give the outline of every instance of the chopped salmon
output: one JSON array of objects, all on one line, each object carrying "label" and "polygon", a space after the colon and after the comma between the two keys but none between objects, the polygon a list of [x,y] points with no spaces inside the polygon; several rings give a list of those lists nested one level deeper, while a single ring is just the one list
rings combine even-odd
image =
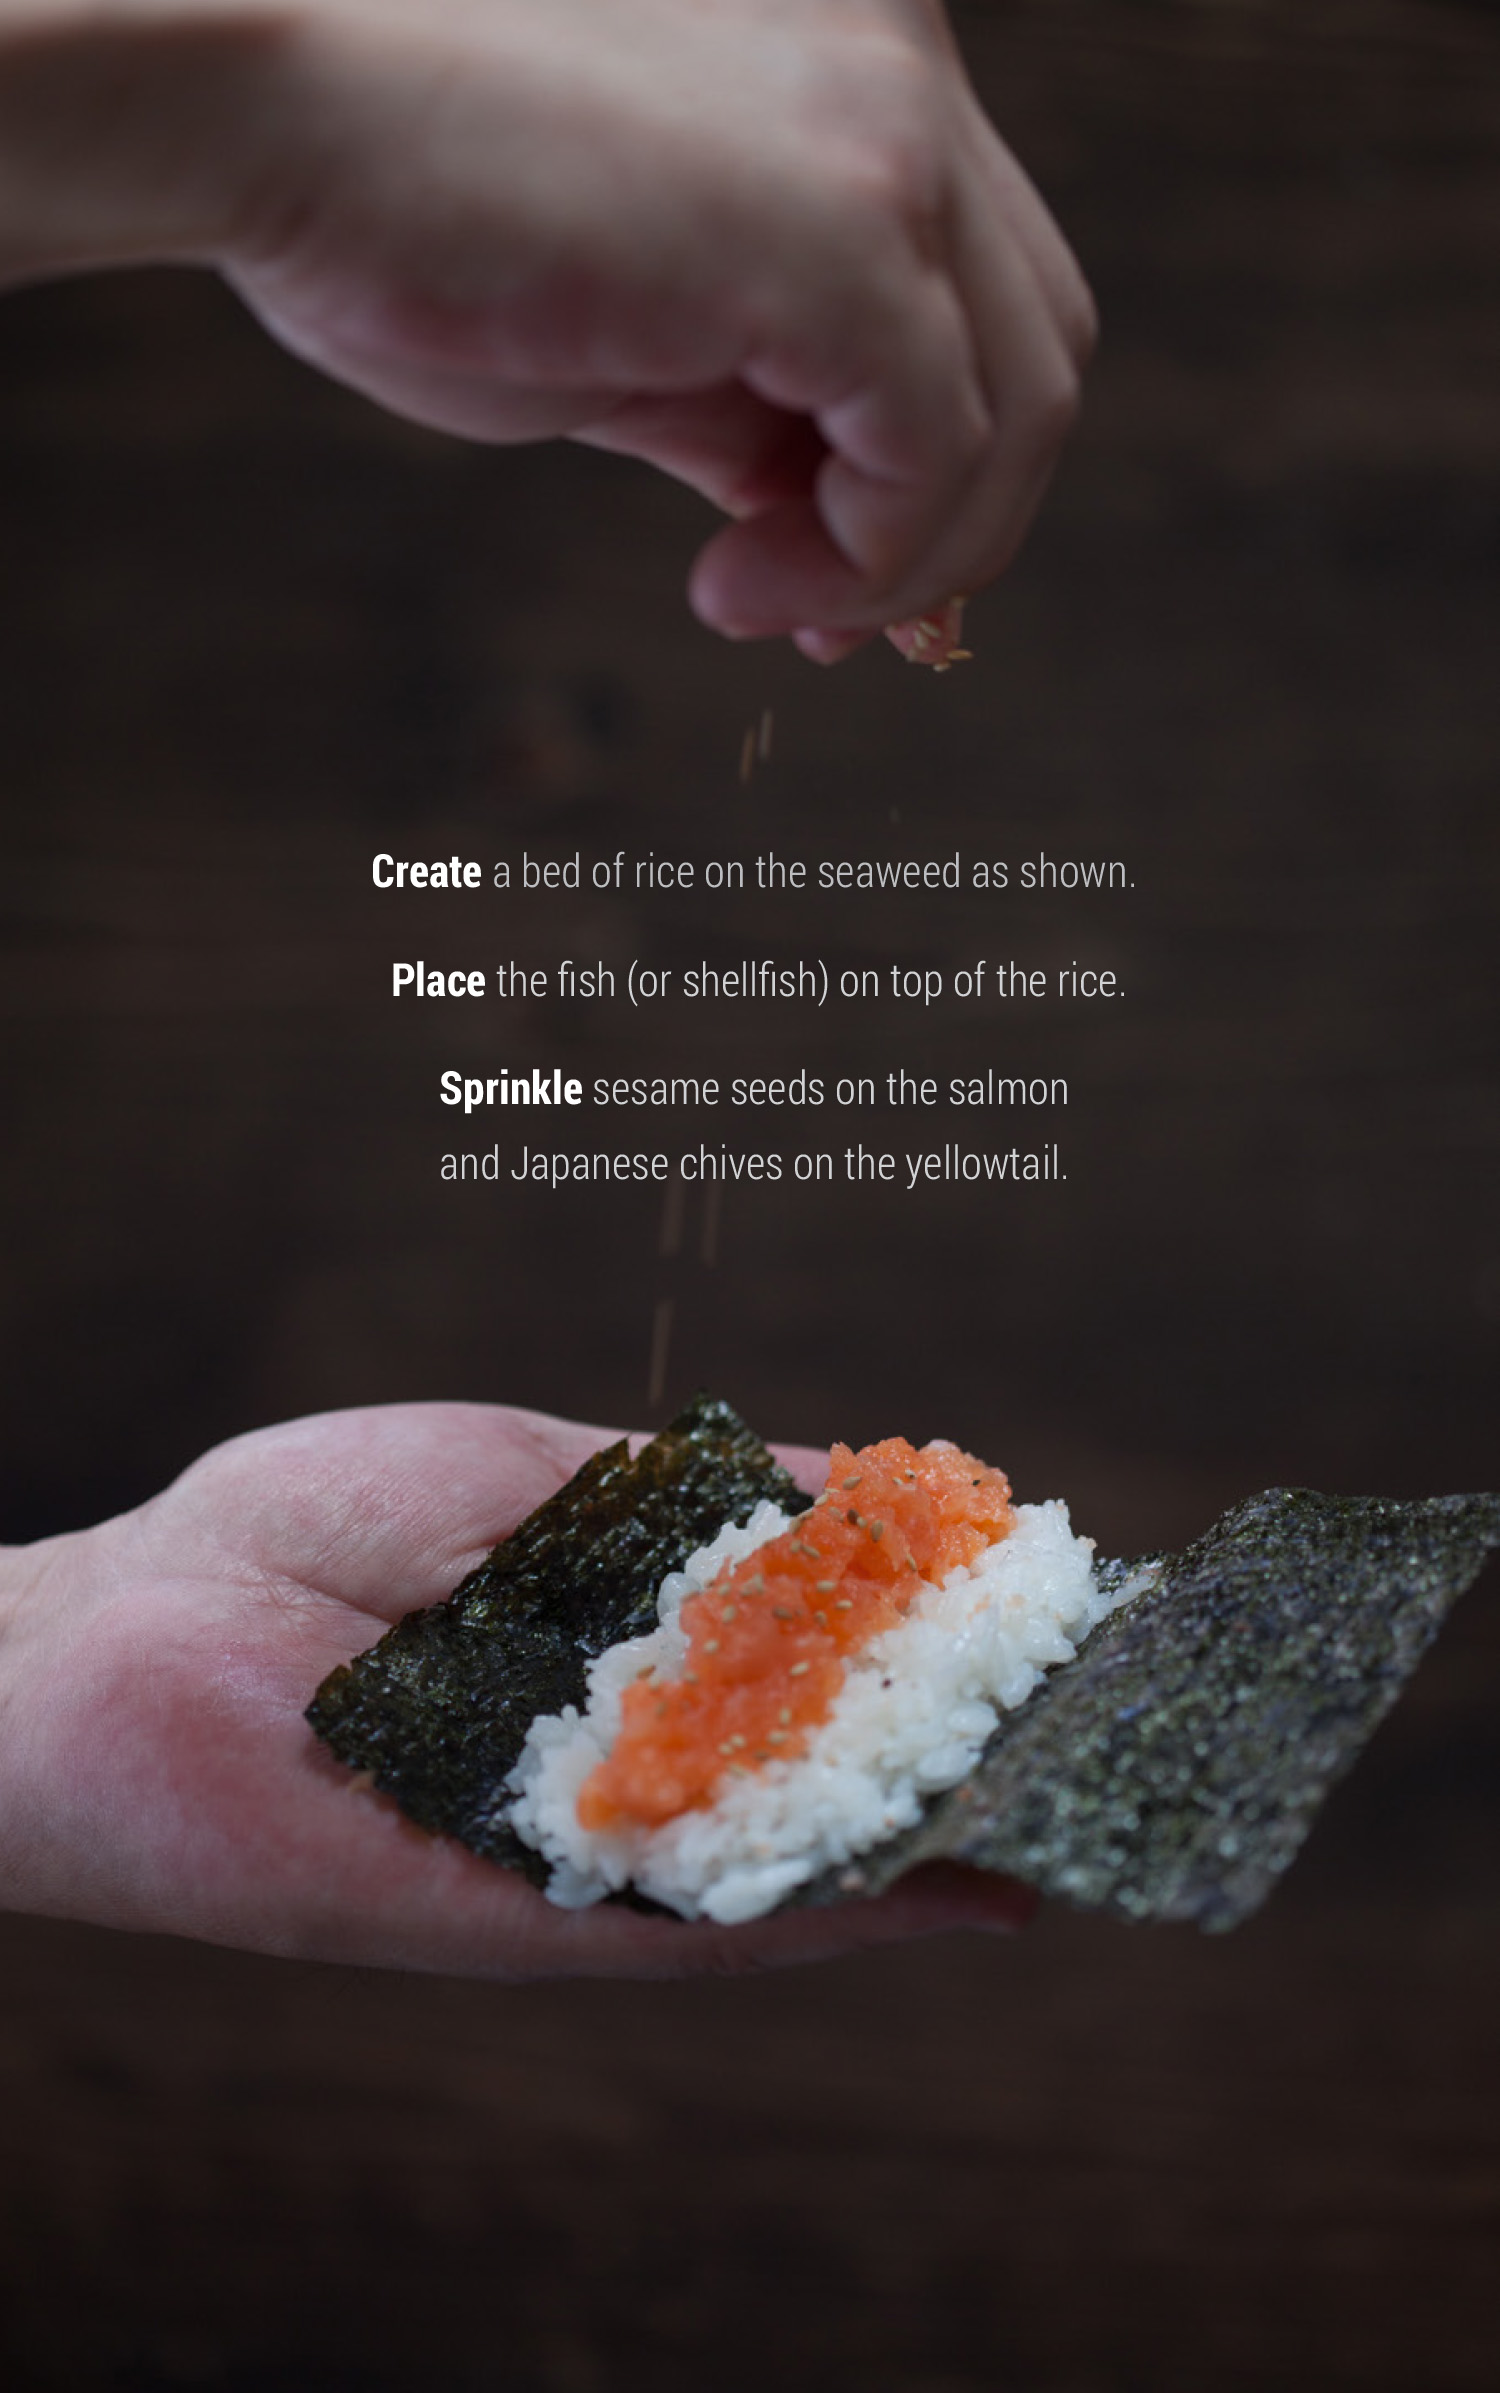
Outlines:
[{"label": "chopped salmon", "polygon": [[729,1775],[800,1755],[812,1731],[826,1719],[844,1682],[847,1660],[902,1618],[924,1582],[938,1582],[1010,1532],[1015,1519],[1007,1477],[941,1440],[918,1450],[895,1437],[860,1450],[834,1446],[825,1491],[785,1531],[685,1601],[680,1615],[688,1646],[681,1677],[663,1681],[648,1672],[625,1690],[620,1735],[579,1792],[578,1818],[590,1831],[628,1825],[653,1827],[710,1802]]}]

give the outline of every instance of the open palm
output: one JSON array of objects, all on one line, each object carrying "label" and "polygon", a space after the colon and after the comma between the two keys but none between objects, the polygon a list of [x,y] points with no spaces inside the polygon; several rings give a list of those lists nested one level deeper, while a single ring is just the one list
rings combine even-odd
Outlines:
[{"label": "open palm", "polygon": [[1020,1891],[961,1870],[924,1871],[880,1901],[788,1915],[728,1931],[604,1907],[561,1913],[523,1879],[412,1827],[390,1802],[369,1796],[318,1744],[302,1717],[316,1685],[410,1608],[439,1599],[606,1437],[600,1430],[509,1408],[424,1403],[322,1415],[254,1433],[213,1450],[137,1512],[0,1558],[0,1900],[12,1907],[311,1958],[505,1977],[560,1973],[670,1974],[811,1958],[939,1926],[1017,1924],[1028,1906]]}]

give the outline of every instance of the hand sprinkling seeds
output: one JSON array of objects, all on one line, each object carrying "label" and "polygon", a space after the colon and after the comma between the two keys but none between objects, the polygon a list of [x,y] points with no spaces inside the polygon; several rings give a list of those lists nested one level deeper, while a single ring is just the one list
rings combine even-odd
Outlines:
[{"label": "hand sprinkling seeds", "polygon": [[958,645],[962,635],[963,615],[967,600],[963,594],[956,594],[940,608],[930,613],[887,627],[886,636],[909,663],[926,665],[939,674],[945,672],[955,663],[972,659],[972,651]]}]

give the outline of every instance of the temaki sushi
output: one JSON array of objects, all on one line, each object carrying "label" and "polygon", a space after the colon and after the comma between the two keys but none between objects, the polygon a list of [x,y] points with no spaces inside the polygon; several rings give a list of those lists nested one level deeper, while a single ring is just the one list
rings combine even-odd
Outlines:
[{"label": "temaki sushi", "polygon": [[823,1493],[795,1516],[764,1502],[744,1528],[728,1528],[663,1582],[655,1632],[616,1646],[589,1669],[588,1707],[537,1720],[510,1781],[517,1795],[512,1824],[553,1863],[548,1893],[562,1904],[586,1903],[630,1884],[685,1916],[733,1922],[764,1913],[796,1888],[919,1821],[927,1798],[971,1775],[1004,1709],[1023,1704],[1047,1668],[1066,1661],[1118,1596],[1099,1590],[1089,1541],[1073,1536],[1064,1505],[1014,1506],[1005,1476],[940,1440],[919,1450],[897,1437],[855,1452],[836,1444]]},{"label": "temaki sushi", "polygon": [[412,1615],[320,1689],[308,1717],[337,1754],[395,1796],[416,1820],[526,1871],[566,1906],[623,1894],[728,1923],[786,1902],[875,1891],[920,1861],[953,1855],[1132,1918],[1185,1918],[1228,1927],[1255,1908],[1302,1841],[1317,1805],[1398,1693],[1448,1606],[1500,1541],[1500,1497],[1452,1497],[1407,1504],[1276,1491],[1238,1507],[1183,1555],[1101,1563],[1059,1503],[1016,1504],[1004,1475],[944,1441],[833,1448],[825,1489],[811,1504],[728,1407],[702,1398],[632,1460],[623,1445],[594,1458],[442,1604]]}]

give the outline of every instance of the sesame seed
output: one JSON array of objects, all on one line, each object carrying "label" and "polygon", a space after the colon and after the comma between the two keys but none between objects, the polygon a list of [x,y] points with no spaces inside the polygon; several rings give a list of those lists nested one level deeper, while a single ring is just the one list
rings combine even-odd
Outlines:
[{"label": "sesame seed", "polygon": [[736,1608],[733,1604],[722,1607],[721,1618],[726,1623],[733,1620],[736,1616]]},{"label": "sesame seed", "polygon": [[837,1584],[835,1580],[815,1582],[815,1591],[821,1593],[829,1593],[833,1592]]},{"label": "sesame seed", "polygon": [[790,1621],[796,1617],[795,1612],[780,1606],[773,1606],[773,1618],[784,1621]]},{"label": "sesame seed", "polygon": [[793,1717],[789,1708],[783,1707],[780,1711],[778,1717],[783,1726],[788,1725]]},{"label": "sesame seed", "polygon": [[806,1674],[811,1666],[804,1660],[792,1665],[788,1674],[794,1677]]},{"label": "sesame seed", "polygon": [[853,1608],[853,1599],[845,1598],[836,1599],[835,1608],[848,1610]]},{"label": "sesame seed", "polygon": [[702,1651],[706,1654],[716,1653],[720,1648],[720,1641],[716,1638],[707,1640]]},{"label": "sesame seed", "polygon": [[870,1525],[870,1532],[872,1539],[879,1540],[883,1534],[884,1522],[875,1522]]},{"label": "sesame seed", "polygon": [[787,1731],[778,1728],[768,1732],[768,1742],[774,1744],[786,1741]]},{"label": "sesame seed", "polygon": [[841,1485],[846,1490],[851,1490],[861,1483],[861,1474],[855,1473],[843,1479]]}]

